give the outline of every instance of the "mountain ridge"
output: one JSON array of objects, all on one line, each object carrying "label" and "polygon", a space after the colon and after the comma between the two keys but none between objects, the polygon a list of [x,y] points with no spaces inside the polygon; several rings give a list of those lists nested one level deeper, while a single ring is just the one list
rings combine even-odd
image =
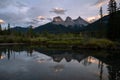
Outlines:
[{"label": "mountain ridge", "polygon": [[55,17],[54,16],[52,23],[54,24],[66,26],[66,27],[71,26],[77,26],[82,27],[83,26],[87,26],[89,23],[80,17],[80,16],[76,19],[72,19],[72,18],[68,16],[68,18],[67,16],[65,20],[64,20],[59,16]]}]

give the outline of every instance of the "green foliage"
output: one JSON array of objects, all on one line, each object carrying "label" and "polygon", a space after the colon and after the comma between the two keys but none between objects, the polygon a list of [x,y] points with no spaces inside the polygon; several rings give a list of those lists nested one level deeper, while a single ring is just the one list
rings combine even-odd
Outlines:
[{"label": "green foliage", "polygon": [[0,35],[2,35],[2,27],[0,23]]},{"label": "green foliage", "polygon": [[54,47],[53,46],[59,47],[57,46],[62,46],[60,47],[65,46],[63,47],[68,46],[80,46],[88,48],[109,48],[114,47],[119,43],[115,43],[109,40],[105,39],[101,39],[86,37],[84,37],[82,33],[76,34],[71,33],[61,34],[51,34],[46,32],[39,34],[35,34],[32,32],[32,28],[30,28],[26,34],[24,34],[20,32],[11,32],[11,34],[10,35],[6,34],[0,36],[0,43],[21,43],[34,44],[41,45],[50,46]]},{"label": "green foliage", "polygon": [[7,33],[8,35],[11,34],[10,25],[8,22],[8,28]]},{"label": "green foliage", "polygon": [[0,23],[0,31],[2,31],[2,27]]},{"label": "green foliage", "polygon": [[84,45],[89,47],[93,46],[97,48],[108,48],[116,46],[115,45],[115,43],[109,40],[105,39],[97,39],[93,38],[95,39],[89,39]]},{"label": "green foliage", "polygon": [[28,37],[33,37],[33,28],[32,30],[33,26],[29,26],[28,32],[27,33]]},{"label": "green foliage", "polygon": [[107,38],[114,41],[120,41],[120,11],[117,11],[117,12],[110,14],[110,17],[108,25],[108,31]]}]

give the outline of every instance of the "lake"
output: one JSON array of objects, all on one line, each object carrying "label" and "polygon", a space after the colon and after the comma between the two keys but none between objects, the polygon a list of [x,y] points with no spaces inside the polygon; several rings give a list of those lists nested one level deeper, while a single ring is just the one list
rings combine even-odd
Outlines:
[{"label": "lake", "polygon": [[0,80],[120,80],[120,51],[102,51],[84,50],[78,50],[60,49],[56,49],[58,48],[53,49],[47,48],[43,48],[36,46],[24,46],[20,45],[22,46],[0,46]]}]

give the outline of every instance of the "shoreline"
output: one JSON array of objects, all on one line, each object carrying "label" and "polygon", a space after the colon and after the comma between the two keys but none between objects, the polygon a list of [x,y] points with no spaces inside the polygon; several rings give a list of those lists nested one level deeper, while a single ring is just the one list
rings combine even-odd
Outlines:
[{"label": "shoreline", "polygon": [[7,46],[12,45],[23,45],[27,43],[0,43],[0,46],[6,46],[9,45]]},{"label": "shoreline", "polygon": [[69,45],[64,44],[66,45],[60,44],[41,44],[27,43],[0,43],[0,46],[12,46],[19,45],[17,46],[21,45],[25,46],[25,45],[29,46],[33,45],[32,46],[44,47],[49,48],[58,48],[65,49],[66,48],[76,50],[80,49],[93,50],[120,50],[120,46],[116,46],[106,47],[92,46],[94,45],[90,46],[78,45],[73,45],[69,44]]}]

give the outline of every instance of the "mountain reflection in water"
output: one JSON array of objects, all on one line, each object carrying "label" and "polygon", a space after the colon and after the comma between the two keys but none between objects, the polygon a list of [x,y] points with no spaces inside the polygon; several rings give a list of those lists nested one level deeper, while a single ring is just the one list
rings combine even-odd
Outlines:
[{"label": "mountain reflection in water", "polygon": [[[17,46],[10,46],[6,47],[6,46],[4,47],[0,47],[0,73],[2,73],[0,76],[0,80],[12,80],[10,79],[14,78],[14,80],[36,80],[40,79],[49,80],[67,80],[65,79],[74,80],[81,80],[79,79],[88,80],[120,80],[120,52],[118,51],[94,51],[80,50],[76,51],[70,50],[64,50],[50,49],[46,49],[37,47]],[[23,75],[20,77],[18,77],[18,75]],[[8,75],[7,77],[5,76]],[[16,78],[15,76],[16,74]]]}]

